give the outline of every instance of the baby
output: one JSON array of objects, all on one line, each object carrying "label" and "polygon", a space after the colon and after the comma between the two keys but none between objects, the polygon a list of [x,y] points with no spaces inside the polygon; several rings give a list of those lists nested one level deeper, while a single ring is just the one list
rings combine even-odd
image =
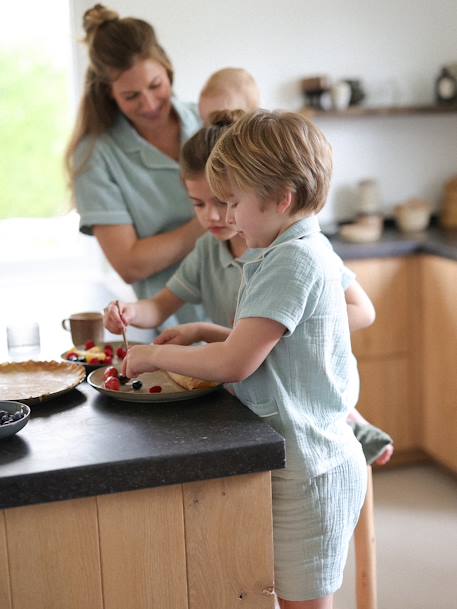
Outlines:
[{"label": "baby", "polygon": [[232,110],[240,109],[246,111],[257,109],[260,105],[260,92],[256,82],[250,73],[241,68],[232,68],[228,67],[219,70],[213,73],[207,81],[200,94],[199,105],[199,111],[204,124],[207,125],[209,116],[212,112],[225,109]]}]

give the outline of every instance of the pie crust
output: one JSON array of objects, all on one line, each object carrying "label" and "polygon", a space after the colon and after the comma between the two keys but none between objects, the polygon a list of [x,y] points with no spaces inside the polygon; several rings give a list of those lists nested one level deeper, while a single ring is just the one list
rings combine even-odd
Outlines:
[{"label": "pie crust", "polygon": [[18,400],[29,404],[46,400],[71,390],[85,379],[85,368],[77,364],[52,361],[25,361],[0,364],[0,400]]},{"label": "pie crust", "polygon": [[217,386],[220,384],[217,382],[204,380],[191,377],[179,374],[173,372],[167,371],[167,373],[172,380],[180,386],[184,388],[189,391],[203,389],[212,388]]}]

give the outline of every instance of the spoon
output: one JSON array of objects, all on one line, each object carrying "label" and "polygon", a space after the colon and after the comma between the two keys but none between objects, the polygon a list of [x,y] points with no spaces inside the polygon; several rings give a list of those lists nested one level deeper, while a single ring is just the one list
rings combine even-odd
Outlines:
[{"label": "spoon", "polygon": [[[127,352],[129,348],[124,325],[123,323],[122,328],[122,334],[124,343],[124,347]],[[118,299],[117,301],[116,299],[115,304],[116,306],[120,317],[121,317],[121,313],[119,303]]]}]

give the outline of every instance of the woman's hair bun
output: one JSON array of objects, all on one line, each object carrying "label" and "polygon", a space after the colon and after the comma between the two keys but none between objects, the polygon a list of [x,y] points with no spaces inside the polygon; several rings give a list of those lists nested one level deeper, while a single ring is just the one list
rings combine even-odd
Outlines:
[{"label": "woman's hair bun", "polygon": [[94,6],[86,11],[83,16],[83,27],[86,34],[86,39],[92,35],[99,26],[106,22],[118,20],[119,16],[117,12],[107,8],[101,4],[95,4]]},{"label": "woman's hair bun", "polygon": [[240,109],[235,110],[219,110],[211,112],[208,117],[208,122],[210,127],[229,127],[242,117],[246,112]]}]

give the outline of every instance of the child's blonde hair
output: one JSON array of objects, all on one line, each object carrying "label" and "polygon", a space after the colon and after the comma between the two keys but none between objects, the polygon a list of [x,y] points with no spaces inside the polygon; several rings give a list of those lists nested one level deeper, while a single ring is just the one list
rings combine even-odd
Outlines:
[{"label": "child's blonde hair", "polygon": [[297,113],[256,111],[244,114],[217,142],[208,160],[206,171],[211,190],[222,200],[226,200],[232,188],[254,191],[261,199],[278,198],[287,191],[291,191],[295,196],[291,214],[301,210],[316,213],[324,206],[327,197],[332,171],[332,149],[323,134],[314,123]]},{"label": "child's blonde hair", "polygon": [[213,73],[206,82],[200,94],[200,108],[206,100],[209,104],[212,100],[217,98],[218,106],[211,109],[216,110],[228,109],[231,110],[240,109],[246,111],[257,109],[260,104],[260,92],[257,83],[251,74],[242,68],[235,68],[228,67],[219,70]]}]

